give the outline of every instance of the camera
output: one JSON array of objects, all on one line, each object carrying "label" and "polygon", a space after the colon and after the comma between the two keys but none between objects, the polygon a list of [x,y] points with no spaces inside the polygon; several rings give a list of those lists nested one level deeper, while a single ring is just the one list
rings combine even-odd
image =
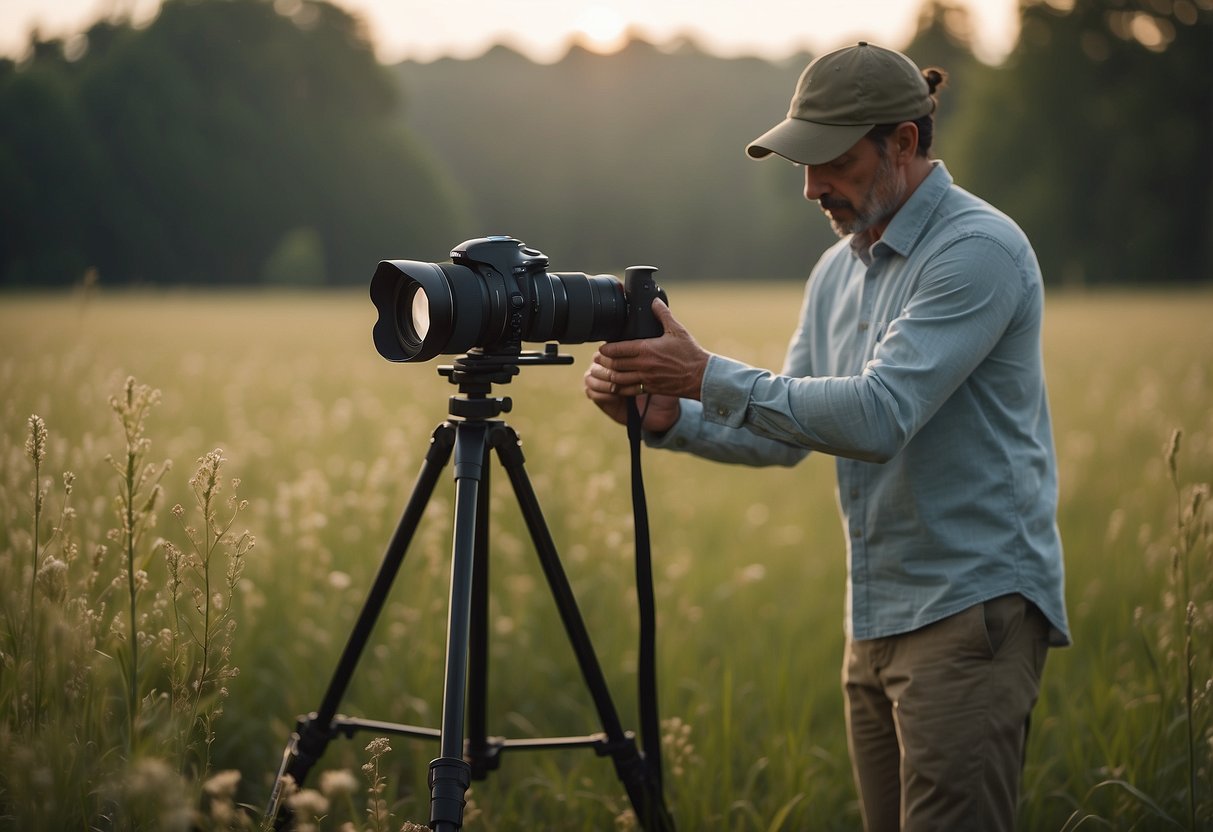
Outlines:
[{"label": "camera", "polygon": [[380,315],[372,331],[376,349],[386,360],[418,363],[442,355],[458,355],[473,349],[496,355],[518,355],[523,341],[572,344],[599,341],[617,341],[660,336],[664,330],[651,311],[653,298],[667,299],[653,277],[656,267],[629,266],[622,282],[613,275],[546,271],[550,260],[541,252],[510,236],[490,236],[466,241],[452,249],[450,262],[438,263],[407,260],[381,260],[370,282],[370,297]]}]

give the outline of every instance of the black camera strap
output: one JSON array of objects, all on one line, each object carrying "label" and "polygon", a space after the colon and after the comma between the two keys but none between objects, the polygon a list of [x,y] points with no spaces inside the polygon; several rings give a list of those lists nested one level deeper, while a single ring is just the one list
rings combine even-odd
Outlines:
[{"label": "black camera strap", "polygon": [[661,733],[657,697],[656,646],[656,612],[648,515],[641,468],[642,424],[643,417],[633,397],[628,401],[627,431],[630,447],[633,513],[635,538],[636,582],[639,612],[638,699],[642,751],[651,775],[659,789],[662,782],[661,749]]}]

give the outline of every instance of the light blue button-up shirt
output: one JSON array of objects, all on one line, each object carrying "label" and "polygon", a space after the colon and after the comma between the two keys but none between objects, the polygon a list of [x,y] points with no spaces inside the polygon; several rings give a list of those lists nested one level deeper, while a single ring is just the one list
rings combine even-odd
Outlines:
[{"label": "light blue button-up shirt", "polygon": [[996,596],[1019,592],[1038,606],[1050,621],[1054,645],[1070,643],[1063,594],[1062,548],[1056,523],[1057,473],[1041,353],[1043,289],[1039,267],[1029,241],[1011,219],[955,185],[943,164],[937,163],[869,250],[854,252],[848,237],[826,251],[810,275],[799,325],[779,375],[713,354],[709,361],[699,401],[682,400],[680,420],[664,435],[647,437],[650,445],[688,451],[715,460],[756,465],[793,465],[814,449],[837,456],[838,495],[848,548],[847,634],[858,640],[909,632]]}]

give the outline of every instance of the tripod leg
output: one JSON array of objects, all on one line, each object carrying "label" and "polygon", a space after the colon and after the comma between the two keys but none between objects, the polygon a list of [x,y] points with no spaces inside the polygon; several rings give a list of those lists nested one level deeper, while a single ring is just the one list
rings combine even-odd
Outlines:
[{"label": "tripod leg", "polygon": [[464,732],[473,576],[476,547],[478,509],[482,506],[480,492],[487,455],[487,425],[483,422],[461,422],[457,424],[454,450],[456,493],[454,530],[440,746],[440,756],[430,763],[429,782],[431,793],[430,827],[437,832],[453,832],[462,828],[466,791],[470,784],[471,767],[463,758]]},{"label": "tripod leg", "polygon": [[434,430],[431,443],[409,501],[390,541],[371,589],[349,638],[318,710],[300,721],[286,747],[266,812],[266,818],[273,818],[277,827],[286,819],[280,814],[284,779],[289,775],[296,784],[302,784],[311,768],[324,752],[331,737],[333,720],[367,640],[386,601],[389,591],[432,494],[442,469],[450,458],[456,433],[451,423],[444,423]]},{"label": "tripod leg", "polygon": [[510,480],[583,676],[595,705],[610,747],[616,770],[642,826],[646,830],[672,831],[675,827],[665,803],[659,781],[652,776],[636,746],[635,739],[625,733],[575,599],[524,465],[524,458],[517,434],[506,424],[498,422],[489,442],[496,449]]},{"label": "tripod leg", "polygon": [[498,749],[489,745],[487,737],[487,718],[489,611],[489,512],[490,480],[489,450],[486,444],[481,479],[478,490],[470,620],[468,671],[467,741],[465,748],[465,756],[472,768],[471,775],[473,780],[483,779],[499,764]]}]

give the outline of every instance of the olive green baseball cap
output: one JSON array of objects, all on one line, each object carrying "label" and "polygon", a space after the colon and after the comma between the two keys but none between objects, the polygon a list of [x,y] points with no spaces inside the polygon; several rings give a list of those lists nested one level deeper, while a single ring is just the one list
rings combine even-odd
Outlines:
[{"label": "olive green baseball cap", "polygon": [[875,125],[912,121],[932,112],[934,105],[927,82],[914,62],[901,53],[860,41],[856,46],[847,47],[820,56],[811,62],[801,75],[786,118],[747,146],[746,153],[753,158],[764,158],[773,153],[799,164],[825,164],[846,152]]}]

